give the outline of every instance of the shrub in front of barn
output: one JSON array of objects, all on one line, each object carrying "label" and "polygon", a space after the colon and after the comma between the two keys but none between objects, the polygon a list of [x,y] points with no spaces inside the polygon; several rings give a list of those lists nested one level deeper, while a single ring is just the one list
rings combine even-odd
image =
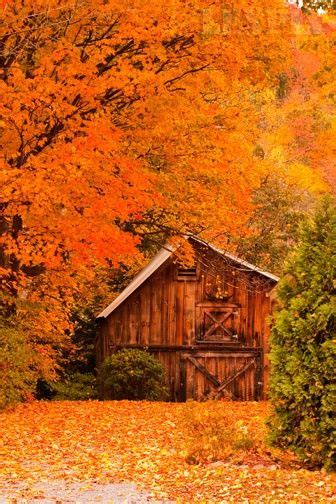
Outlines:
[{"label": "shrub in front of barn", "polygon": [[336,431],[335,427],[336,409],[336,386],[335,373],[336,351],[336,282],[335,278],[336,260],[336,213],[333,201],[324,200],[313,219],[305,223],[301,233],[301,243],[288,261],[285,275],[278,288],[278,296],[281,308],[277,315],[271,338],[272,352],[271,398],[274,406],[274,416],[271,421],[271,433],[273,442],[283,447],[292,449],[312,467],[324,465],[328,469],[336,469]]},{"label": "shrub in front of barn", "polygon": [[167,390],[165,384],[165,376],[164,369],[160,362],[148,352],[136,349],[123,349],[109,357],[108,356],[99,368],[98,378],[103,399],[118,400],[126,399],[129,400],[147,400],[154,401],[165,400],[167,397]]}]

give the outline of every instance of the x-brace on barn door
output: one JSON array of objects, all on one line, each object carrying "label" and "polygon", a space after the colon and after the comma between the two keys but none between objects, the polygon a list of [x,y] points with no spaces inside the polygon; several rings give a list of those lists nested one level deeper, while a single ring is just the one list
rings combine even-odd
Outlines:
[{"label": "x-brace on barn door", "polygon": [[239,342],[240,316],[240,307],[237,305],[225,305],[221,304],[217,305],[213,303],[206,303],[197,306],[197,320],[198,328],[196,329],[198,342],[219,343],[228,344],[232,343],[234,344]]},{"label": "x-brace on barn door", "polygon": [[236,354],[222,353],[185,354],[182,357],[182,374],[184,377],[185,399],[195,399],[199,400],[218,399],[224,396],[232,400],[259,400],[261,392],[261,357],[260,352],[254,352],[249,354],[245,353]]}]

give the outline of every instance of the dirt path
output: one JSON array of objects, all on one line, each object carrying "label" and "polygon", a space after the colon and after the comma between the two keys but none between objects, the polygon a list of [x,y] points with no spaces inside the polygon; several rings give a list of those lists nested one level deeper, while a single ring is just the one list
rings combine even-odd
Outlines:
[{"label": "dirt path", "polygon": [[0,496],[0,504],[24,503],[53,504],[72,504],[76,503],[85,504],[97,503],[112,504],[143,504],[147,503],[156,504],[160,504],[164,502],[151,499],[150,494],[138,490],[135,484],[117,483],[102,484],[86,482],[74,483],[68,483],[61,480],[43,482],[36,484],[32,488],[28,488],[23,485],[8,486],[4,494]]}]

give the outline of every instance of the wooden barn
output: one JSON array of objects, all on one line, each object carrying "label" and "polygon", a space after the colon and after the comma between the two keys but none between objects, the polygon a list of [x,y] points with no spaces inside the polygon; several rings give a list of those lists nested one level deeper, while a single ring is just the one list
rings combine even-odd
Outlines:
[{"label": "wooden barn", "polygon": [[121,294],[98,316],[99,326],[96,343],[98,365],[105,358],[121,348],[135,348],[146,349],[157,357],[165,367],[171,401],[200,400],[223,397],[235,400],[260,400],[266,397],[268,385],[269,318],[272,308],[273,290],[279,280],[276,276],[200,240],[192,238],[191,243],[195,251],[195,261],[193,267],[185,268],[178,263],[173,249],[169,246],[162,248],[149,264],[141,271]]}]

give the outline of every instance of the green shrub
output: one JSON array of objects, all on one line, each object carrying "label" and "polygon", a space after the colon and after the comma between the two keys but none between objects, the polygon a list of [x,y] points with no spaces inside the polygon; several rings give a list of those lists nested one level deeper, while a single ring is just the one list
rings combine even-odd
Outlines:
[{"label": "green shrub", "polygon": [[92,373],[83,374],[78,372],[70,375],[57,382],[53,383],[51,386],[53,391],[52,400],[66,400],[71,401],[97,399],[98,397],[96,379]]},{"label": "green shrub", "polygon": [[164,369],[160,362],[147,352],[134,349],[124,349],[107,358],[101,366],[99,372],[99,381],[103,398],[119,400],[123,399],[134,400],[149,400],[153,401],[162,400],[167,397],[167,391],[165,385]]},{"label": "green shrub", "polygon": [[30,347],[26,342],[23,333],[14,328],[0,326],[0,409],[10,405],[33,397],[33,393],[35,389],[38,376],[35,370],[35,361],[36,357]]},{"label": "green shrub", "polygon": [[302,229],[300,243],[287,264],[286,275],[279,285],[278,292],[281,308],[277,315],[271,338],[272,351],[271,396],[275,412],[271,422],[271,440],[279,446],[292,449],[312,467],[323,465],[331,470],[336,467],[336,438],[335,434],[336,400],[335,362],[336,354],[336,288],[335,272],[336,262],[336,212],[332,201],[324,200],[313,219],[306,222]]}]

